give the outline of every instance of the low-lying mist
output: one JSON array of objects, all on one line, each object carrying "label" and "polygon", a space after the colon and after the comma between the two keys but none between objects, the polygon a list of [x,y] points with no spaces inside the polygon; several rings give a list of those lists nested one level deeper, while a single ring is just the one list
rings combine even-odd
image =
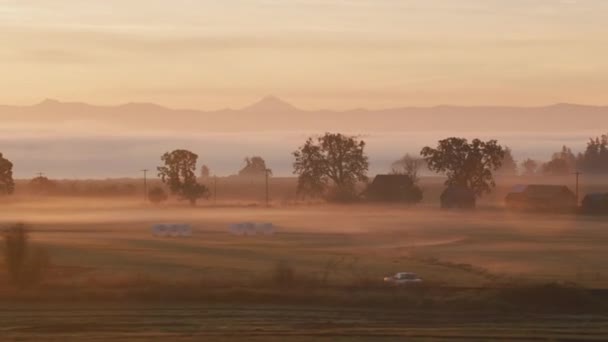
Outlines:
[{"label": "low-lying mist", "polygon": [[[14,170],[16,178],[29,178],[39,171],[43,171],[51,178],[99,178],[130,177],[138,175],[143,168],[153,169],[158,165],[161,154],[172,149],[185,148],[199,154],[199,164],[207,164],[214,175],[228,175],[236,173],[242,166],[244,156],[259,155],[263,157],[276,176],[291,176],[293,158],[290,154],[309,137],[323,132],[285,131],[206,133],[152,132],[127,132],[107,127],[94,130],[84,123],[71,126],[31,128],[23,126],[0,127],[0,143],[3,153],[16,165]],[[575,152],[582,150],[590,137],[600,135],[603,131],[555,132],[448,132],[444,131],[364,132],[342,132],[362,136],[367,143],[367,151],[370,158],[372,174],[387,172],[390,168],[391,163],[406,153],[417,154],[422,147],[435,144],[437,140],[450,136],[459,136],[468,138],[497,139],[501,145],[511,148],[516,159],[521,160],[528,158],[548,160],[553,152],[560,150],[562,145],[568,145]]]}]

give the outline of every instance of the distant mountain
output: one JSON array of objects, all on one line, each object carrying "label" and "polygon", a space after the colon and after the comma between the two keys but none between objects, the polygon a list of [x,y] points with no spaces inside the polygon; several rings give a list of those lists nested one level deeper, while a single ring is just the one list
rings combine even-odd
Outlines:
[{"label": "distant mountain", "polygon": [[0,106],[0,122],[5,123],[27,123],[68,125],[75,122],[92,124],[103,123],[133,130],[182,130],[196,132],[275,131],[343,131],[347,132],[418,131],[502,131],[549,131],[596,130],[604,126],[608,132],[608,107],[570,104],[559,104],[541,107],[507,107],[495,106],[473,107],[449,106],[425,107],[409,107],[375,110],[358,109],[343,111],[319,110],[312,111],[300,109],[274,96],[268,96],[253,104],[238,110],[229,109],[209,111],[172,109],[150,103],[131,103],[114,106],[99,106],[76,102],[63,102],[48,99],[31,106]]}]

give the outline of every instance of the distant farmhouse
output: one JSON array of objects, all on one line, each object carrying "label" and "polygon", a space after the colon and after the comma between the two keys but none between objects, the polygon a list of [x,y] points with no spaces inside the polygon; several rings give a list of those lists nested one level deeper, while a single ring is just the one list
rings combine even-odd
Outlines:
[{"label": "distant farmhouse", "polygon": [[576,196],[568,187],[560,185],[516,185],[506,197],[506,204],[508,208],[516,210],[551,211],[570,212],[576,210],[577,206]]},{"label": "distant farmhouse", "polygon": [[441,195],[440,200],[442,209],[474,209],[476,206],[476,196],[474,192],[466,187],[462,186],[453,185],[446,188]]},{"label": "distant farmhouse", "polygon": [[384,175],[377,175],[364,193],[365,198],[371,201],[386,202],[419,203],[422,199],[422,191],[413,181],[410,176],[397,174],[388,174]]},{"label": "distant farmhouse", "polygon": [[593,193],[591,194],[587,194],[584,198],[582,202],[582,212],[586,214],[601,215],[608,215],[608,193]]}]

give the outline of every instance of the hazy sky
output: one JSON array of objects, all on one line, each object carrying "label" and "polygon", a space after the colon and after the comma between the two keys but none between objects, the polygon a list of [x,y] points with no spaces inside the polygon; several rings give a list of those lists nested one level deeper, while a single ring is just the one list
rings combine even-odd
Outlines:
[{"label": "hazy sky", "polygon": [[604,0],[174,0],[110,0],[96,1],[74,0],[0,0],[0,104],[30,104],[48,97],[64,100],[109,104],[131,101],[154,102],[174,107],[213,108],[242,106],[268,94],[275,94],[305,108],[385,107],[403,105],[468,104],[497,104],[526,105],[565,102],[608,104],[608,1]]}]

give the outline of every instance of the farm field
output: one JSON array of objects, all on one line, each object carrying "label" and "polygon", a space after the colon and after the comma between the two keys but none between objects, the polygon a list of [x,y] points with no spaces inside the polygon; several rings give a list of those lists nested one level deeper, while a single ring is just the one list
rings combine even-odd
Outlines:
[{"label": "farm field", "polygon": [[[549,306],[538,311],[502,311],[492,300],[471,309],[466,304],[479,298],[490,298],[490,289],[510,284],[570,283],[604,293],[608,286],[607,244],[608,234],[605,218],[568,215],[540,215],[513,213],[492,206],[469,212],[450,212],[428,207],[359,205],[341,206],[317,205],[281,206],[269,208],[231,205],[190,207],[173,205],[154,207],[132,200],[96,200],[90,199],[44,199],[7,203],[0,208],[1,225],[26,222],[33,245],[47,250],[52,265],[44,282],[35,288],[17,292],[7,285],[5,267],[0,263],[0,331],[3,341],[76,341],[80,340],[149,341],[194,341],[204,339],[230,341],[242,335],[253,341],[348,341],[435,340],[604,340],[608,333],[608,318],[604,311],[585,307],[596,299],[561,300],[561,292],[542,294]],[[382,276],[401,271],[417,272],[433,290],[403,290],[383,288]],[[229,225],[239,222],[272,222],[276,229],[275,235],[236,236],[229,233]],[[156,223],[186,223],[192,226],[194,236],[178,238],[153,236],[151,228]],[[294,277],[292,284],[276,284],[277,265],[286,265]],[[552,302],[566,303],[567,310],[552,312]]]},{"label": "farm field", "polygon": [[[24,222],[30,226],[32,241],[49,252],[53,265],[71,270],[61,281],[111,281],[135,275],[164,279],[230,280],[234,284],[249,283],[269,276],[278,262],[288,263],[299,276],[320,277],[331,283],[349,282],[354,278],[380,281],[384,275],[399,271],[414,271],[429,282],[459,286],[480,286],[498,277],[510,277],[524,280],[573,282],[589,288],[608,288],[608,265],[604,262],[608,257],[608,231],[605,218],[562,215],[539,215],[515,213],[497,209],[484,209],[467,213],[447,212],[432,208],[405,208],[397,206],[306,206],[273,208],[239,207],[150,207],[134,202],[122,202],[82,200],[50,200],[38,202],[23,202],[3,206],[0,211],[2,224]],[[228,233],[229,224],[238,222],[272,222],[277,229],[274,236],[235,236]],[[193,225],[194,235],[188,238],[164,238],[153,236],[150,229],[154,223],[187,223]]]},{"label": "farm field", "polygon": [[359,310],[318,307],[264,306],[208,306],[181,304],[147,305],[123,304],[76,304],[56,306],[50,305],[22,305],[3,307],[0,311],[0,327],[3,341],[80,341],[84,339],[91,341],[229,341],[245,337],[249,341],[391,341],[397,340],[420,341],[486,341],[490,340],[519,341],[603,341],[608,333],[608,316],[522,315],[491,315],[479,313],[449,314],[439,312],[425,313],[404,313],[394,310]]}]

